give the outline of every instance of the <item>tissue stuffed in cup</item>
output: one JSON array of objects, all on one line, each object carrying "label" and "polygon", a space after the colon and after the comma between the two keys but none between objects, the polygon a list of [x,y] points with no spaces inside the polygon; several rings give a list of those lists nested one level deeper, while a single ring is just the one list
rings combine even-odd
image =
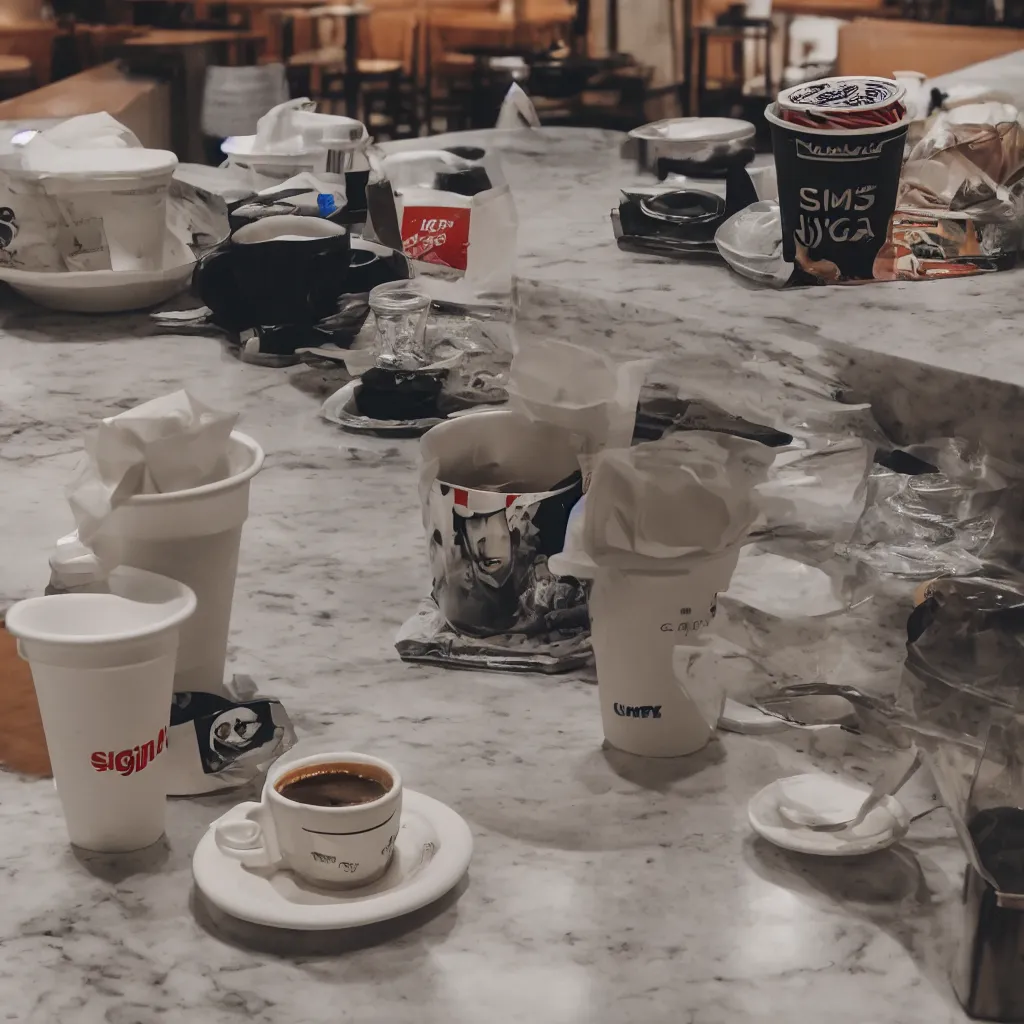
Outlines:
[{"label": "tissue stuffed in cup", "polygon": [[851,130],[898,123],[906,116],[905,86],[894,80],[862,76],[841,76],[817,80],[781,91],[778,98],[778,115],[782,120],[810,128]]}]

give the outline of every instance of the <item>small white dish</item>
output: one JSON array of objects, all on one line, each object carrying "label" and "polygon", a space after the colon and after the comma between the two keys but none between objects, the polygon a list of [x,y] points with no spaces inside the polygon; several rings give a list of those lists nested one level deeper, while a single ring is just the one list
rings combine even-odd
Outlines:
[{"label": "small white dish", "polygon": [[379,881],[358,889],[332,891],[315,887],[287,871],[252,870],[222,853],[216,845],[214,830],[219,823],[241,820],[258,804],[243,802],[212,823],[198,844],[193,859],[193,876],[197,887],[214,906],[238,919],[269,927],[310,931],[352,928],[399,917],[435,902],[457,884],[470,864],[473,842],[469,827],[457,812],[427,795],[406,788],[400,828],[391,865]]},{"label": "small white dish", "polygon": [[385,437],[418,437],[447,418],[439,416],[405,420],[392,420],[374,419],[360,413],[356,404],[356,397],[362,382],[357,379],[349,382],[325,400],[320,411],[321,417],[353,433]]},{"label": "small white dish", "polygon": [[195,263],[195,257],[191,249],[169,233],[165,241],[164,268],[158,270],[28,271],[0,265],[0,281],[6,282],[19,294],[43,307],[61,311],[98,314],[139,310],[153,307],[179,294],[189,286]]},{"label": "small white dish", "polygon": [[748,819],[755,832],[774,845],[796,852],[818,856],[842,857],[863,855],[887,848],[903,838],[910,825],[909,813],[895,797],[889,796],[868,814],[863,822],[853,829],[834,832],[817,831],[798,824],[786,817],[780,806],[788,800],[798,799],[802,788],[809,783],[819,787],[825,781],[834,788],[837,801],[852,805],[851,819],[870,790],[847,781],[818,773],[812,773],[775,781],[758,792],[748,803]]}]

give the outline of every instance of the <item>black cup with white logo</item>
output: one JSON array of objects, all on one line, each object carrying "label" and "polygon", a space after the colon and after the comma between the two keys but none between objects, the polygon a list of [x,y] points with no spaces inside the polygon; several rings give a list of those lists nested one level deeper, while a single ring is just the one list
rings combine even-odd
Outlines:
[{"label": "black cup with white logo", "polygon": [[795,264],[799,281],[819,283],[872,280],[875,257],[885,241],[896,202],[908,122],[853,130],[815,130],[780,120],[771,104],[765,111],[770,127],[778,181],[784,259]]}]

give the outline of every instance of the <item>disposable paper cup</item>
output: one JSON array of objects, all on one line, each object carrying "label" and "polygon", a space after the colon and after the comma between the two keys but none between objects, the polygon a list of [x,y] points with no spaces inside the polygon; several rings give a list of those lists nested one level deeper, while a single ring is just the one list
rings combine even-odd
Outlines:
[{"label": "disposable paper cup", "polygon": [[562,550],[570,510],[582,494],[578,463],[566,432],[507,410],[497,410],[459,417],[431,429],[420,442],[424,463],[437,465],[436,476],[424,498],[424,517],[433,581],[433,596],[446,620],[458,631],[474,636],[542,632],[553,611],[569,617],[577,600],[580,619],[584,621],[582,590],[575,581],[565,584],[552,580],[547,568],[547,557]]},{"label": "disposable paper cup", "polygon": [[641,756],[670,757],[690,754],[706,745],[714,730],[676,681],[673,669],[673,648],[691,643],[714,619],[718,593],[727,590],[739,556],[739,547],[696,564],[689,573],[653,574],[598,570],[590,593],[591,639],[595,656],[604,736],[611,746]]},{"label": "disposable paper cup", "polygon": [[250,483],[262,466],[265,456],[259,445],[249,436],[234,430],[229,441],[226,476],[216,482],[180,491],[135,496],[117,508],[105,523],[99,538],[116,554],[118,563],[166,575],[185,584],[195,593],[198,604],[196,616],[183,626],[174,683],[174,691],[203,691],[228,695],[224,685],[224,671],[241,533],[248,515]]},{"label": "disposable paper cup", "polygon": [[72,844],[88,850],[112,853],[141,849],[157,841],[164,834],[167,790],[166,749],[179,628],[196,610],[196,597],[186,586],[165,577],[135,570],[122,570],[122,596],[111,594],[65,594],[30,599],[14,605],[6,614],[6,629],[18,638],[19,653],[30,664],[55,781]]},{"label": "disposable paper cup", "polygon": [[177,159],[172,152],[158,150],[112,149],[108,150],[74,151],[73,163],[63,156],[64,166],[44,164],[24,173],[28,177],[36,177],[42,190],[55,204],[64,223],[73,234],[76,243],[72,253],[64,252],[65,260],[71,270],[107,269],[103,248],[109,251],[109,270],[161,270],[167,219],[167,195]]},{"label": "disposable paper cup", "polygon": [[853,130],[816,130],[784,122],[769,105],[765,113],[770,126],[777,176],[785,262],[795,263],[807,277],[827,283],[873,279],[874,258],[886,240],[890,218],[894,213],[908,122]]}]

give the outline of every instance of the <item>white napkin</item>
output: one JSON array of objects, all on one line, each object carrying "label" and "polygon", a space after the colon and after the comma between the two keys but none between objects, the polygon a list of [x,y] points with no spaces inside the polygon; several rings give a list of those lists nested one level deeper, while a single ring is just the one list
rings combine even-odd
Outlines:
[{"label": "white napkin", "polygon": [[510,369],[508,389],[510,406],[530,419],[550,423],[571,432],[581,454],[592,454],[604,448],[629,448],[633,434],[638,398],[650,360],[635,360],[618,363],[597,351],[551,338],[534,338],[518,342]]},{"label": "white napkin", "polygon": [[71,561],[79,566],[98,530],[114,509],[134,495],[187,489],[218,479],[225,474],[227,444],[238,414],[215,411],[184,391],[175,392],[102,420],[94,434],[85,441],[86,457],[67,495],[77,526],[78,546],[69,538],[63,538],[51,563],[57,576],[61,565]]},{"label": "white napkin", "polygon": [[106,112],[99,112],[70,118],[37,134],[27,145],[32,146],[42,141],[57,147],[67,149],[128,148],[139,148],[142,144],[133,132]]},{"label": "white napkin", "polygon": [[514,81],[510,86],[500,108],[495,127],[499,129],[518,129],[526,127],[533,128],[540,127],[540,120],[533,104],[526,92]]},{"label": "white napkin", "polygon": [[760,509],[755,487],[765,480],[774,452],[757,442],[718,433],[693,431],[674,435],[662,441],[600,452],[590,460],[591,478],[579,529],[583,550],[597,566],[636,571],[669,571],[692,564],[694,560],[722,553],[743,542]]},{"label": "white napkin", "polygon": [[253,152],[264,153],[298,153],[306,151],[302,130],[296,123],[296,114],[301,111],[310,112],[315,111],[315,103],[307,97],[299,97],[277,105],[258,119],[253,147]]}]

